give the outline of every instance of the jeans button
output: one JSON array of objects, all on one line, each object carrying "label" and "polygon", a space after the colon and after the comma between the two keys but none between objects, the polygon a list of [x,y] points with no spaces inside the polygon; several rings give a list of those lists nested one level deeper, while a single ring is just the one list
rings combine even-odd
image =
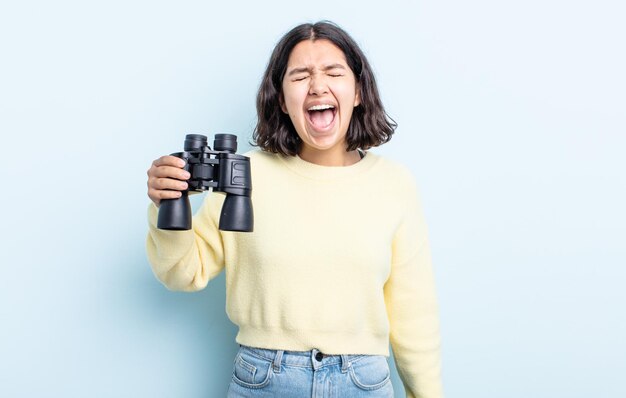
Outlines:
[{"label": "jeans button", "polygon": [[321,362],[323,358],[323,354],[321,352],[317,352],[315,356],[315,359],[319,362]]}]

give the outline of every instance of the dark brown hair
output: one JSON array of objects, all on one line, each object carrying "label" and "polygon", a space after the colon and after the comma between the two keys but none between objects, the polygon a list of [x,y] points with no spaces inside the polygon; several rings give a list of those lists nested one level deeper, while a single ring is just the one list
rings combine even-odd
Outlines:
[{"label": "dark brown hair", "polygon": [[359,148],[364,150],[387,143],[391,138],[397,125],[386,113],[381,102],[373,73],[365,56],[354,40],[341,28],[329,21],[322,21],[314,24],[309,23],[298,25],[282,37],[274,49],[260,85],[256,100],[258,121],[253,134],[254,146],[258,146],[265,151],[294,156],[298,153],[301,141],[288,115],[281,111],[280,98],[282,94],[282,84],[291,52],[296,45],[305,40],[327,39],[343,51],[348,65],[354,74],[360,95],[360,104],[354,108],[346,136],[347,150],[351,151]]}]

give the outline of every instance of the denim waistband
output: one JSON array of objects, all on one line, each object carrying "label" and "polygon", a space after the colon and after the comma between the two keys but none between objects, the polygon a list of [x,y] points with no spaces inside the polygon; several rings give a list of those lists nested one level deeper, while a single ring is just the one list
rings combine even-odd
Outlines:
[{"label": "denim waistband", "polygon": [[327,366],[340,364],[343,371],[347,371],[351,364],[362,358],[368,356],[363,354],[349,355],[342,354],[338,355],[331,355],[325,354],[316,349],[308,351],[293,351],[266,349],[240,345],[240,349],[250,354],[261,358],[273,362],[274,370],[279,372],[281,364],[292,366],[316,369]]}]

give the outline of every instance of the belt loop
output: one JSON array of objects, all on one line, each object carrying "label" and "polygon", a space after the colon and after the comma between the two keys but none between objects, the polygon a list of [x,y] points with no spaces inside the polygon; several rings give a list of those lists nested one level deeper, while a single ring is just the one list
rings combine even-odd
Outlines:
[{"label": "belt loop", "polygon": [[280,373],[281,367],[282,358],[284,351],[285,350],[277,350],[273,363],[273,368],[275,373]]},{"label": "belt loop", "polygon": [[351,365],[348,359],[346,358],[349,356],[342,354],[341,355],[341,360],[342,364],[341,371],[342,373],[346,373]]},{"label": "belt loop", "polygon": [[309,351],[311,355],[310,357],[312,366],[313,366],[314,371],[316,371],[318,370],[320,366],[320,362],[316,359],[316,357],[319,352],[320,351],[314,348],[310,351]]}]

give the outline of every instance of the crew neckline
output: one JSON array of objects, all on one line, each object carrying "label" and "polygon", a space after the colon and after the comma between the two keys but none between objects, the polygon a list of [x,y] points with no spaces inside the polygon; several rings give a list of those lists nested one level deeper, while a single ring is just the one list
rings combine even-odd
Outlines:
[{"label": "crew neckline", "polygon": [[279,159],[284,162],[289,169],[294,172],[305,177],[318,180],[335,180],[356,177],[362,174],[371,168],[377,161],[379,157],[371,151],[363,152],[363,157],[357,162],[351,165],[345,166],[324,166],[309,162],[303,159],[298,155],[292,156],[278,155]]}]

